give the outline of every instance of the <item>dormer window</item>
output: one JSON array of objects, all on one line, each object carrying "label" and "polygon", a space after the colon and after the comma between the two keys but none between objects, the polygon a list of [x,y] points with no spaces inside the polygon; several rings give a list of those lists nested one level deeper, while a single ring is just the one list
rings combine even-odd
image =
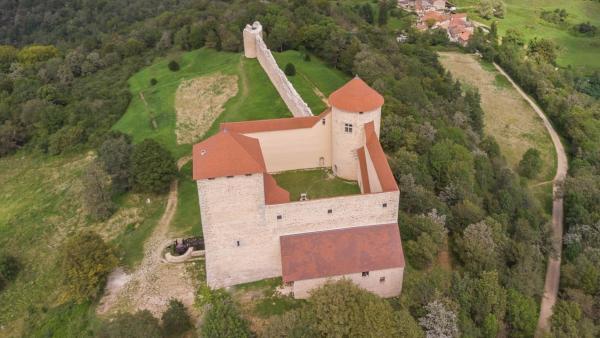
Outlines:
[{"label": "dormer window", "polygon": [[350,123],[345,123],[344,127],[344,131],[347,133],[352,133],[353,125]]}]

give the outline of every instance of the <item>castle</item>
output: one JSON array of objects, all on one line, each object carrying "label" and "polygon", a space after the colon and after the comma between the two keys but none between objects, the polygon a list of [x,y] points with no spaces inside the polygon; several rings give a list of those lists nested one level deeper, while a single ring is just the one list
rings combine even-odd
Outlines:
[{"label": "castle", "polygon": [[[285,285],[282,289],[298,298],[308,298],[309,291],[330,279],[348,278],[358,285],[383,297],[398,296],[401,291],[405,265],[398,224],[399,190],[379,141],[383,97],[357,76],[329,96],[330,108],[315,117],[282,72],[262,39],[262,29],[258,22],[244,29],[245,57],[257,58],[295,117],[288,118],[227,123],[220,124],[220,132],[193,147],[193,178],[197,182],[206,252],[206,269],[208,286],[216,288],[281,276]],[[361,194],[327,198],[292,200],[288,191],[279,186],[272,173],[313,168],[330,168],[335,176],[358,182]]]}]

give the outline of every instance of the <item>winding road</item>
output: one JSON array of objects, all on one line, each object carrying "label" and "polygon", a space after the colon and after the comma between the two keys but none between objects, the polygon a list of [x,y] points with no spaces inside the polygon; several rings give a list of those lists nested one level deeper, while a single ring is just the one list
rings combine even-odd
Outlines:
[{"label": "winding road", "polygon": [[567,157],[559,136],[542,110],[513,80],[501,67],[494,63],[495,68],[509,80],[512,85],[536,112],[543,122],[550,135],[556,151],[557,157],[557,169],[553,181],[553,185],[552,236],[552,241],[555,254],[549,257],[545,281],[544,290],[536,333],[535,337],[542,337],[545,333],[550,331],[550,319],[552,315],[552,309],[557,299],[557,295],[559,287],[563,228],[564,209],[561,188],[567,174],[568,168],[568,164]]}]

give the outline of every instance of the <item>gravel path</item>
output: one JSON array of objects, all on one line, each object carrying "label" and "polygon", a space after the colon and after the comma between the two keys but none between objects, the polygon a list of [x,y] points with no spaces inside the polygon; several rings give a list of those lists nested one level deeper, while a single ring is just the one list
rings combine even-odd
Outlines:
[{"label": "gravel path", "polygon": [[501,67],[494,63],[495,68],[506,77],[514,87],[531,106],[541,118],[552,139],[558,159],[557,164],[557,170],[553,182],[553,201],[552,224],[553,235],[552,240],[555,252],[554,256],[549,257],[544,289],[544,294],[542,299],[539,319],[536,333],[536,337],[540,337],[550,330],[550,318],[552,315],[552,309],[556,301],[559,287],[563,226],[563,199],[560,188],[566,177],[568,169],[568,164],[567,157],[559,136],[544,113],[539,107],[512,79]]},{"label": "gravel path", "polygon": [[[162,262],[161,251],[166,246],[174,240],[169,237],[169,226],[176,211],[178,199],[178,180],[174,180],[171,184],[167,205],[164,213],[144,247],[144,258],[136,269],[128,274],[121,268],[116,269],[109,277],[105,294],[96,310],[99,315],[115,313],[121,311],[134,312],[140,310],[148,310],[158,318],[166,308],[170,299],[175,298],[183,302],[189,310],[193,310],[194,295],[196,288],[193,278],[186,269],[186,264],[170,264]],[[188,156],[179,160],[177,164],[179,169],[192,158]]]}]

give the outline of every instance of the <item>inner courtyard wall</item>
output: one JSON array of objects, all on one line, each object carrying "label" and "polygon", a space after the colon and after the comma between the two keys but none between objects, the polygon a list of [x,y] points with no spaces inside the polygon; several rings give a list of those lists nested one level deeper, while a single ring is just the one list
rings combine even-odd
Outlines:
[{"label": "inner courtyard wall", "polygon": [[258,139],[260,143],[262,152],[268,172],[272,173],[290,170],[305,169],[321,167],[331,167],[331,114],[327,114],[312,127],[287,130],[261,132],[257,133],[245,133],[246,136]]}]

